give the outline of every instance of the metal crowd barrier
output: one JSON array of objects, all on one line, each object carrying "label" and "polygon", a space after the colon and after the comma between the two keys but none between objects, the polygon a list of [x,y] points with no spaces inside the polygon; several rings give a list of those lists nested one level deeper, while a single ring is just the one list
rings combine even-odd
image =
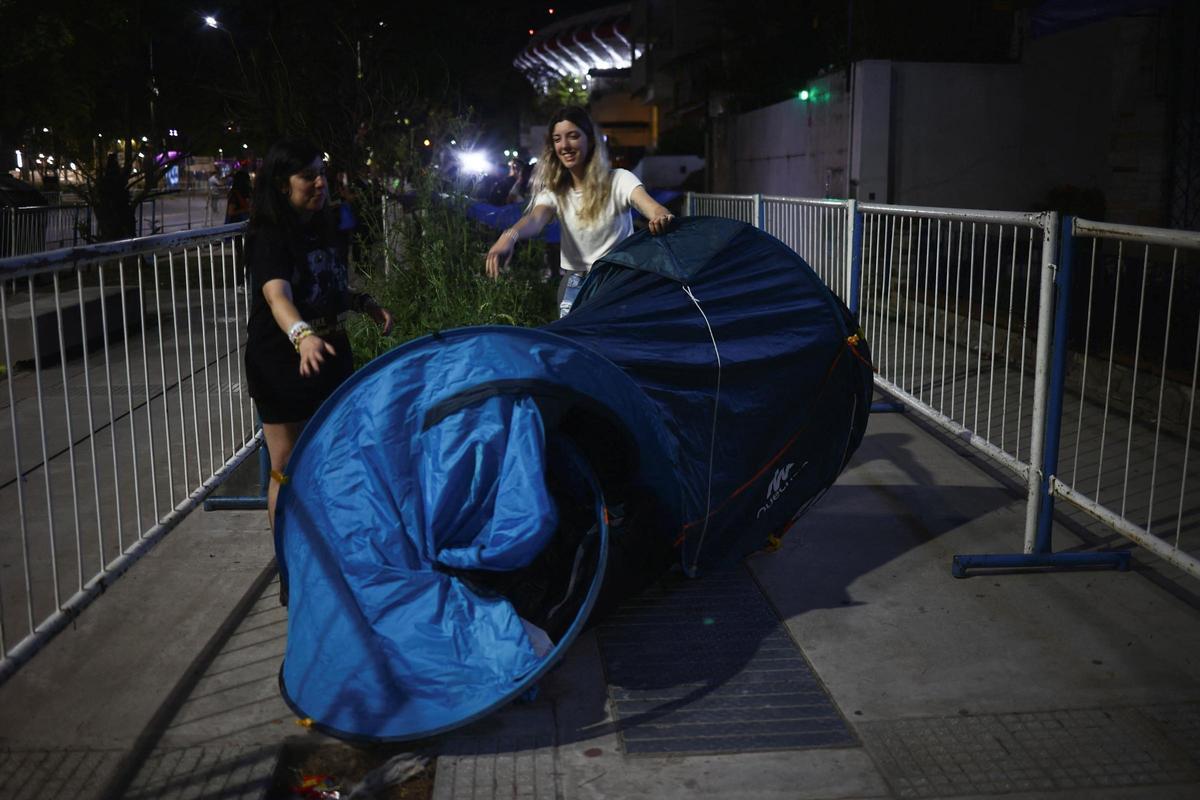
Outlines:
[{"label": "metal crowd barrier", "polygon": [[0,318],[7,413],[0,414],[0,506],[7,510],[0,522],[0,681],[12,673],[197,505],[259,445],[252,404],[245,390],[241,355],[248,309],[241,260],[243,224],[0,259]]},{"label": "metal crowd barrier", "polygon": [[[85,202],[67,205],[34,206],[15,208],[0,208],[0,258],[35,254],[80,245],[95,239],[98,227],[93,210]],[[224,217],[224,192],[220,204],[209,204],[207,189],[170,191],[150,196],[138,205],[134,211],[137,235],[143,237],[164,233],[218,225]]]},{"label": "metal crowd barrier", "polygon": [[703,195],[689,192],[686,196],[684,216],[715,216],[738,220],[762,228],[762,195]]},{"label": "metal crowd barrier", "polygon": [[900,207],[862,203],[862,241],[860,319],[878,369],[876,384],[928,419],[1016,472],[1029,487],[1025,539],[1031,542],[1036,525],[1037,474],[1029,465],[1041,463],[1046,364],[1049,354],[1048,311],[1052,304],[1052,275],[1045,265],[1053,252],[1054,215]]},{"label": "metal crowd barrier", "polygon": [[8,257],[33,254],[61,248],[76,246],[87,241],[96,230],[95,221],[89,207],[82,204],[56,206],[37,206],[14,208],[0,208],[0,257]]},{"label": "metal crowd barrier", "polygon": [[1039,415],[1035,362],[1039,352],[1032,334],[1041,329],[1039,318],[1051,276],[1044,269],[1053,220],[1049,215],[865,205],[860,206],[863,216],[860,317],[878,369],[877,383],[973,446],[983,450],[1025,478],[1031,463],[1036,463],[1040,447],[1035,422]]},{"label": "metal crowd barrier", "polygon": [[1064,223],[1060,308],[1066,306],[1056,341],[1056,356],[1062,355],[1052,379],[1052,397],[1058,397],[1060,407],[1051,411],[1049,440],[1059,447],[1059,462],[1047,467],[1049,495],[1078,507],[1153,554],[1158,555],[1194,577],[1200,576],[1200,454],[1197,450],[1195,418],[1200,353],[1200,233],[1120,225],[1069,218]]},{"label": "metal crowd barrier", "polygon": [[789,246],[809,263],[831,290],[849,304],[851,296],[851,279],[850,258],[855,251],[847,236],[851,234],[854,212],[850,209],[854,201],[820,200],[779,197],[762,197],[761,227]]},{"label": "metal crowd barrier", "polygon": [[[1200,578],[1200,493],[1187,491],[1200,480],[1200,458],[1195,457],[1195,403],[1200,357],[1200,234],[1065,219],[1061,235],[1056,214],[907,207],[839,201],[689,194],[684,213],[728,216],[759,226],[797,250],[857,315],[876,359],[876,386],[1018,475],[1026,487],[1026,516],[1020,553],[955,556],[953,570],[959,577],[972,568],[1051,567],[1095,564],[1128,567],[1128,551],[1054,553],[1051,540],[1055,498],[1065,501],[1189,574]],[[1129,308],[1129,281],[1137,281],[1136,299]],[[1073,253],[1080,242],[1088,246],[1087,259]],[[1072,296],[1087,301],[1072,309]],[[1086,264],[1087,276],[1071,277]]]}]

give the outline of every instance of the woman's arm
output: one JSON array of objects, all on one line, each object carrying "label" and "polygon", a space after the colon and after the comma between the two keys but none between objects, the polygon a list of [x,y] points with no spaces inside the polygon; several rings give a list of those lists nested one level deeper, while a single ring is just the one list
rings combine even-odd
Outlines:
[{"label": "woman's arm", "polygon": [[[291,339],[300,356],[300,373],[304,378],[318,374],[326,353],[336,356],[336,350],[327,342],[310,331],[293,302],[292,288],[289,281],[277,278],[267,281],[263,286],[262,291],[277,325]],[[298,323],[309,331],[294,339],[293,332]]]},{"label": "woman's arm", "polygon": [[511,259],[517,241],[523,238],[532,238],[538,235],[554,216],[554,208],[546,205],[537,205],[511,227],[504,231],[489,250],[486,259],[486,266],[488,277],[497,278],[501,267],[507,265]]},{"label": "woman's arm", "polygon": [[652,198],[641,184],[631,192],[630,201],[634,206],[648,221],[651,234],[656,235],[666,232],[670,224],[674,219],[674,215],[667,209]]},{"label": "woman's arm", "polygon": [[365,314],[375,322],[381,329],[381,334],[385,336],[391,332],[394,320],[390,311],[378,303],[374,297],[366,292],[351,292],[351,308],[359,313]]}]

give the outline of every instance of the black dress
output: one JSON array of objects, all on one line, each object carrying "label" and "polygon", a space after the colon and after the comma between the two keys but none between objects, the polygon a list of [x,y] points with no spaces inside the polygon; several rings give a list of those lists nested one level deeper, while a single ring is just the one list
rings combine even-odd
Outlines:
[{"label": "black dress", "polygon": [[[310,418],[320,405],[353,371],[351,347],[342,322],[351,304],[347,264],[347,241],[320,213],[311,222],[286,232],[274,227],[254,230],[247,240],[247,263],[251,278],[252,305],[247,325],[248,337],[245,359],[248,388],[264,423],[300,423]],[[304,320],[336,350],[336,356],[326,355],[318,375],[305,377],[299,373],[300,358],[285,333],[279,328],[263,295],[262,286],[272,278],[290,281],[295,306]]]}]

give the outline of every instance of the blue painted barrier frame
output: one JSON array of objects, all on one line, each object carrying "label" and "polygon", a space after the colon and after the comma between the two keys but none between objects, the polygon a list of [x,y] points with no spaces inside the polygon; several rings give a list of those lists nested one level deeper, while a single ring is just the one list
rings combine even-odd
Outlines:
[{"label": "blue painted barrier frame", "polygon": [[1063,568],[1108,566],[1124,571],[1129,569],[1130,552],[1124,551],[1054,553],[1052,546],[1052,532],[1054,513],[1054,499],[1049,480],[1057,471],[1066,373],[1074,242],[1074,217],[1064,216],[1060,231],[1058,268],[1054,279],[1056,291],[1050,383],[1048,389],[1044,446],[1039,488],[1040,500],[1035,541],[1032,552],[1016,554],[954,555],[951,573],[957,578],[965,577],[968,570],[977,568],[992,569]]},{"label": "blue painted barrier frame", "polygon": [[[267,510],[268,506],[267,496],[270,478],[270,460],[269,451],[264,437],[259,447],[258,459],[259,463],[259,477],[260,491],[258,495],[243,496],[211,497],[205,500],[203,505],[204,511],[233,510]],[[261,430],[261,420],[259,426]]]},{"label": "blue painted barrier frame", "polygon": [[848,214],[851,227],[850,236],[849,269],[849,309],[857,320],[860,309],[863,221],[863,214],[857,210],[857,204],[851,199],[848,208]]}]

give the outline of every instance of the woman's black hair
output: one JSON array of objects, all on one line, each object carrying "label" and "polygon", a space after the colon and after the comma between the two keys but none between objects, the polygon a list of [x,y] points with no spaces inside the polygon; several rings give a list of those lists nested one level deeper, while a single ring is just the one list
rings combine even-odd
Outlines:
[{"label": "woman's black hair", "polygon": [[299,219],[289,200],[289,180],[291,176],[303,171],[310,166],[315,159],[322,155],[322,151],[310,141],[302,138],[286,138],[277,142],[270,147],[254,182],[249,225],[250,230],[266,227],[289,229],[297,226]]}]

